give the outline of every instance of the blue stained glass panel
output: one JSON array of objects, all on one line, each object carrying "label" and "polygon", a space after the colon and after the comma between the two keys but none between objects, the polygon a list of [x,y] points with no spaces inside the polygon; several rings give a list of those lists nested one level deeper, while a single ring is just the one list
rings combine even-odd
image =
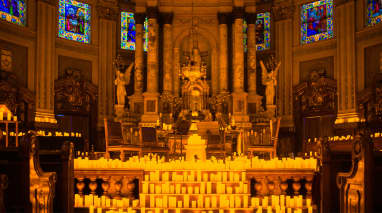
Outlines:
[{"label": "blue stained glass panel", "polygon": [[270,34],[271,36],[270,27],[270,13],[268,12],[264,12],[266,13],[259,13],[257,14],[256,25],[256,49],[259,50],[265,50],[270,48]]},{"label": "blue stained glass panel", "polygon": [[0,0],[0,18],[9,22],[24,26],[26,25],[26,4],[24,0]]},{"label": "blue stained glass panel", "polygon": [[[136,27],[134,18],[134,14],[129,12],[122,12],[121,15],[121,47],[122,49],[131,50],[135,50],[136,34]],[[147,51],[148,43],[148,20],[146,17],[144,24],[144,28],[143,45],[144,51]]]},{"label": "blue stained glass panel", "polygon": [[90,31],[91,27],[90,22],[91,17],[90,12],[90,7],[88,4],[79,2],[74,0],[59,0],[59,29],[58,36],[66,39],[80,42],[85,43],[90,43]]},{"label": "blue stained glass panel", "polygon": [[322,0],[303,5],[301,11],[301,43],[304,44],[311,43],[317,41],[329,39],[333,37],[333,0]]},{"label": "blue stained glass panel", "polygon": [[368,6],[367,4],[368,10],[368,25],[371,26],[382,22],[382,0],[368,0]]}]

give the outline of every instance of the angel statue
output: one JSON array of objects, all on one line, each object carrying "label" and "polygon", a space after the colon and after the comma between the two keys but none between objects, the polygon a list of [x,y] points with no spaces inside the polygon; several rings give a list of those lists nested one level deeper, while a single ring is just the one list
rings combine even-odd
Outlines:
[{"label": "angel statue", "polygon": [[126,90],[125,86],[130,83],[130,75],[131,71],[134,66],[134,63],[132,63],[126,68],[124,73],[122,72],[121,71],[121,66],[120,66],[117,61],[115,64],[116,70],[116,77],[114,82],[117,88],[117,104],[120,105],[125,105],[125,102]]},{"label": "angel statue", "polygon": [[271,72],[268,72],[262,60],[260,62],[261,67],[262,71],[262,82],[265,87],[266,85],[266,92],[265,90],[266,100],[266,105],[274,105],[275,87],[277,84],[277,74],[281,64],[281,62],[279,62],[276,66],[276,62],[272,58],[268,64],[267,63],[268,66],[271,70]]}]

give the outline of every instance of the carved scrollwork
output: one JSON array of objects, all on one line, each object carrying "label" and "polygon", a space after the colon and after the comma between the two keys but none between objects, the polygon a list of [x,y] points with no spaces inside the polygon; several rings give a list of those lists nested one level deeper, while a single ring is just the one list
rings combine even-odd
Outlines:
[{"label": "carved scrollwork", "polygon": [[111,20],[116,20],[118,17],[118,11],[117,13],[116,9],[108,7],[100,6],[98,6],[97,9],[98,13],[100,17],[101,18]]},{"label": "carved scrollwork", "polygon": [[336,81],[328,78],[326,76],[325,70],[315,70],[310,73],[310,80],[299,85],[295,89],[295,103],[302,111],[304,115],[311,114],[336,113],[336,86],[337,88]]},{"label": "carved scrollwork", "polygon": [[76,112],[89,113],[91,108],[92,103],[96,102],[97,91],[97,87],[90,82],[82,79],[81,75],[79,70],[68,69],[63,77],[55,81],[55,109],[59,112]]},{"label": "carved scrollwork", "polygon": [[296,7],[293,5],[278,5],[273,7],[272,6],[272,11],[275,21],[280,21],[286,19],[292,18]]}]

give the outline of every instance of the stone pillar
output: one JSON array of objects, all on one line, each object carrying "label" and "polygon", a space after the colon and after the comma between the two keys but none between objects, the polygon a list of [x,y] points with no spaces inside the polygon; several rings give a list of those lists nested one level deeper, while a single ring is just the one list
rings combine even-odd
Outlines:
[{"label": "stone pillar", "polygon": [[116,56],[116,31],[117,33],[116,25],[116,21],[118,14],[115,9],[107,7],[100,6],[96,8],[99,15],[99,51],[98,55],[99,59],[98,61],[99,71],[99,83],[98,81],[99,88],[98,92],[99,100],[99,113],[98,120],[102,121],[104,117],[113,118],[113,108],[115,101],[114,84],[115,72],[113,68],[113,61]]},{"label": "stone pillar", "polygon": [[40,16],[37,16],[37,25],[38,23],[37,31],[36,64],[37,75],[36,82],[36,108],[35,121],[40,122],[55,123],[56,121],[54,115],[54,72],[57,70],[55,64],[55,46],[56,32],[55,34],[56,24],[55,19],[48,19],[45,17],[56,17],[56,1],[45,1],[39,0],[37,3],[37,12]]},{"label": "stone pillar", "polygon": [[293,116],[293,110],[292,105],[293,101],[292,76],[292,65],[293,61],[292,54],[292,34],[293,24],[292,19],[294,11],[294,6],[282,5],[277,7],[273,8],[273,11],[275,19],[275,38],[276,58],[277,62],[281,61],[281,65],[277,77],[277,94],[276,92],[277,116],[282,116],[281,123],[282,127],[294,127]]},{"label": "stone pillar", "polygon": [[256,87],[256,40],[255,27],[256,17],[257,17],[255,13],[250,13],[248,14],[247,14],[248,34],[248,38],[247,42],[248,46],[247,51],[247,55],[248,85],[248,113],[253,114],[260,110],[262,97],[257,94]]},{"label": "stone pillar", "polygon": [[359,115],[356,111],[356,104],[355,77],[356,73],[355,66],[355,17],[355,1],[349,1],[337,6],[335,12],[337,27],[337,74],[336,74],[338,97],[338,112],[335,124],[353,123],[359,121]]},{"label": "stone pillar", "polygon": [[218,14],[219,26],[219,52],[220,50],[219,59],[219,67],[220,65],[219,74],[219,83],[220,81],[219,89],[220,93],[227,93],[228,91],[228,39],[228,31],[227,27],[228,17],[229,19],[228,14],[224,13],[220,13]]},{"label": "stone pillar", "polygon": [[163,93],[172,94],[173,92],[173,70],[172,72],[173,65],[172,67],[173,56],[172,49],[173,51],[172,43],[173,45],[172,34],[172,22],[173,14],[171,13],[167,13],[163,14],[163,25],[164,23],[163,30],[163,82]]},{"label": "stone pillar", "polygon": [[236,122],[246,122],[250,119],[247,114],[247,94],[244,90],[244,56],[243,33],[243,23],[244,11],[242,7],[235,7],[233,11],[233,28],[232,26],[233,34],[233,65],[232,70],[233,68],[233,91],[232,95],[233,103],[233,115]]},{"label": "stone pillar", "polygon": [[142,123],[150,123],[155,125],[158,118],[158,99],[159,95],[158,90],[158,85],[159,81],[158,76],[159,65],[158,50],[158,38],[159,34],[157,16],[158,18],[158,11],[156,7],[148,7],[147,10],[149,39],[148,43],[147,60],[147,90],[144,94],[144,114],[141,119]]},{"label": "stone pillar", "polygon": [[172,66],[173,66],[173,93],[175,96],[179,96],[180,88],[180,80],[179,76],[180,70],[180,49],[178,48],[174,48],[173,55],[174,58]]},{"label": "stone pillar", "polygon": [[129,97],[130,110],[133,112],[138,113],[143,113],[142,109],[144,105],[144,101],[142,93],[143,93],[144,79],[144,74],[143,76],[144,68],[144,53],[143,55],[144,49],[143,45],[144,43],[144,34],[145,36],[144,28],[145,14],[140,13],[136,13],[134,19],[135,19],[136,29],[136,34],[135,53],[135,57],[134,86],[134,93],[133,95]]}]

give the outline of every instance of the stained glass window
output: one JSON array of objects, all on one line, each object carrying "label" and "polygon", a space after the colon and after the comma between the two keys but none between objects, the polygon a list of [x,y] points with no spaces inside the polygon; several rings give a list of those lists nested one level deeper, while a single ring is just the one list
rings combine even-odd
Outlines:
[{"label": "stained glass window", "polygon": [[91,27],[90,22],[91,17],[90,12],[90,5],[73,0],[59,0],[59,29],[58,36],[66,39],[80,42],[85,43],[90,43],[90,31]]},{"label": "stained glass window", "polygon": [[371,26],[382,22],[382,0],[368,0],[368,25]]},{"label": "stained glass window", "polygon": [[[136,28],[135,24],[134,15],[133,13],[126,12],[122,12],[121,15],[121,47],[122,49],[131,50],[135,50],[136,34]],[[144,44],[143,45],[144,51],[147,51],[148,45],[148,20],[146,17],[144,24],[144,33],[143,40]]]},{"label": "stained glass window", "polygon": [[244,20],[243,23],[243,40],[244,52],[247,52],[248,46],[248,26],[246,20]]},{"label": "stained glass window", "polygon": [[0,0],[0,18],[9,22],[24,26],[26,25],[26,4],[24,0]]},{"label": "stained glass window", "polygon": [[259,50],[265,50],[270,48],[270,13],[268,12],[264,12],[266,13],[259,13],[257,14],[256,25],[256,49]]},{"label": "stained glass window", "polygon": [[333,0],[322,0],[311,3],[302,6],[301,15],[301,23],[302,21],[301,30],[301,43],[304,44],[310,43],[322,40],[329,39],[333,37]]}]

